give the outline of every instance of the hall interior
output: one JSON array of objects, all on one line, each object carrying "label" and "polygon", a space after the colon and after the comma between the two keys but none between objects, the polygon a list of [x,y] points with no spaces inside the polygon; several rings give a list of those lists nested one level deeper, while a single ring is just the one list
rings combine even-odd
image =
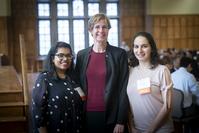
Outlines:
[{"label": "hall interior", "polygon": [[[19,133],[31,132],[31,128],[30,105],[32,88],[37,77],[38,73],[42,71],[45,57],[44,55],[40,55],[39,48],[40,48],[39,44],[38,13],[38,1],[47,2],[52,1],[52,3],[56,4],[56,0],[4,0],[0,0],[0,74],[0,130],[8,133],[11,132],[21,132]],[[172,49],[198,51],[199,49],[199,7],[198,9],[199,1],[197,0],[174,0],[170,1],[166,0],[84,0],[79,0],[88,3],[96,2],[109,3],[116,2],[118,5],[118,44],[118,48],[123,41],[131,48],[132,40],[132,36],[139,31],[146,31],[151,33],[154,37],[159,50],[163,50]],[[57,0],[58,1],[69,3],[73,0]]]}]

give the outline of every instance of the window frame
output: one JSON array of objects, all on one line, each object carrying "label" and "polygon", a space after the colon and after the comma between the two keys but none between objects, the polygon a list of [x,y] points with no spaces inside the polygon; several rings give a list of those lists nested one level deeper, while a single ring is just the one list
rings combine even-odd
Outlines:
[{"label": "window frame", "polygon": [[[83,17],[75,16],[72,15],[73,9],[72,0],[37,0],[37,6],[36,10],[37,14],[37,44],[38,52],[37,50],[38,56],[46,56],[44,55],[40,55],[40,44],[39,37],[40,39],[39,32],[39,21],[42,20],[49,20],[50,22],[50,40],[51,46],[55,45],[58,39],[58,20],[68,20],[69,26],[69,42],[66,42],[70,44],[74,52],[74,42],[73,25],[73,21],[76,20],[83,20],[84,22],[84,36],[85,44],[84,48],[90,47],[89,46],[89,38],[88,25],[88,21],[90,17],[88,14],[88,3],[98,3],[99,5],[99,12],[107,13],[106,12],[106,4],[109,3],[116,3],[117,5],[117,16],[107,16],[111,19],[116,19],[118,23],[117,24],[118,32],[117,39],[118,37],[118,42],[117,46],[119,47],[120,39],[121,41],[120,34],[120,19],[119,4],[120,6],[119,0],[83,0],[84,4],[84,15]],[[38,16],[38,4],[40,4],[41,3],[45,3],[49,4],[50,10],[50,16],[48,17],[44,17]],[[64,17],[57,16],[57,4],[59,3],[67,3],[68,5],[68,16],[64,16]]]}]

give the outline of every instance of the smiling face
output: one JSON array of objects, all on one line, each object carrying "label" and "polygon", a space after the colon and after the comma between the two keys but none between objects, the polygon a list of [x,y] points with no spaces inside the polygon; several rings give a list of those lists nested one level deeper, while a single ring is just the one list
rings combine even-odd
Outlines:
[{"label": "smiling face", "polygon": [[147,38],[146,38],[142,36],[139,36],[135,38],[133,48],[134,53],[135,57],[140,61],[138,62],[150,62],[151,60],[151,46],[148,41]]},{"label": "smiling face", "polygon": [[103,20],[101,20],[95,24],[91,30],[90,31],[91,35],[93,36],[94,42],[101,43],[106,43],[107,41],[109,30],[108,26],[105,20],[101,19]]},{"label": "smiling face", "polygon": [[61,47],[62,48],[58,48],[57,51],[57,52],[54,57],[53,62],[56,68],[57,72],[64,72],[69,68],[70,68],[72,60],[72,55],[69,48],[65,48]]}]

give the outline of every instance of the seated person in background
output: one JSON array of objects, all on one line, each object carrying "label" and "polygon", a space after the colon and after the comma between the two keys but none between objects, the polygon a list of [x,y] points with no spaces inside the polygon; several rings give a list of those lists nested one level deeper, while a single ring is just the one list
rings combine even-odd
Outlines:
[{"label": "seated person in background", "polygon": [[169,69],[170,73],[174,72],[175,71],[173,65],[173,63],[171,57],[164,55],[165,56],[161,56],[160,59],[160,64],[164,65]]},{"label": "seated person in background", "polygon": [[180,55],[176,55],[173,60],[173,71],[176,71],[180,66],[180,62],[181,56]]},{"label": "seated person in background", "polygon": [[192,64],[192,68],[191,72],[195,77],[198,82],[199,80],[199,66],[196,60],[193,60]]},{"label": "seated person in background", "polygon": [[190,72],[192,68],[191,63],[192,65],[192,59],[187,57],[182,57],[180,61],[180,68],[171,74],[173,83],[174,85],[173,87],[177,89],[182,90],[184,94],[184,101],[183,103],[184,107],[185,115],[191,115],[196,113],[197,112],[195,104],[193,104],[193,95],[195,96],[197,105],[199,105],[199,84],[197,82],[195,77]]}]

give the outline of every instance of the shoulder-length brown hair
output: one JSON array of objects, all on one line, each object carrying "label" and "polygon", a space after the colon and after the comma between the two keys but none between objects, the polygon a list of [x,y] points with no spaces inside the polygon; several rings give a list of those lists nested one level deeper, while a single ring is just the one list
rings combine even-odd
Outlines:
[{"label": "shoulder-length brown hair", "polygon": [[148,41],[151,47],[151,60],[152,68],[156,67],[159,63],[159,56],[156,44],[154,40],[152,35],[150,33],[146,32],[139,32],[135,34],[132,41],[132,48],[129,54],[129,66],[134,67],[138,65],[139,65],[139,61],[138,60],[135,56],[133,51],[134,45],[134,41],[138,36],[142,36],[146,38]]}]

